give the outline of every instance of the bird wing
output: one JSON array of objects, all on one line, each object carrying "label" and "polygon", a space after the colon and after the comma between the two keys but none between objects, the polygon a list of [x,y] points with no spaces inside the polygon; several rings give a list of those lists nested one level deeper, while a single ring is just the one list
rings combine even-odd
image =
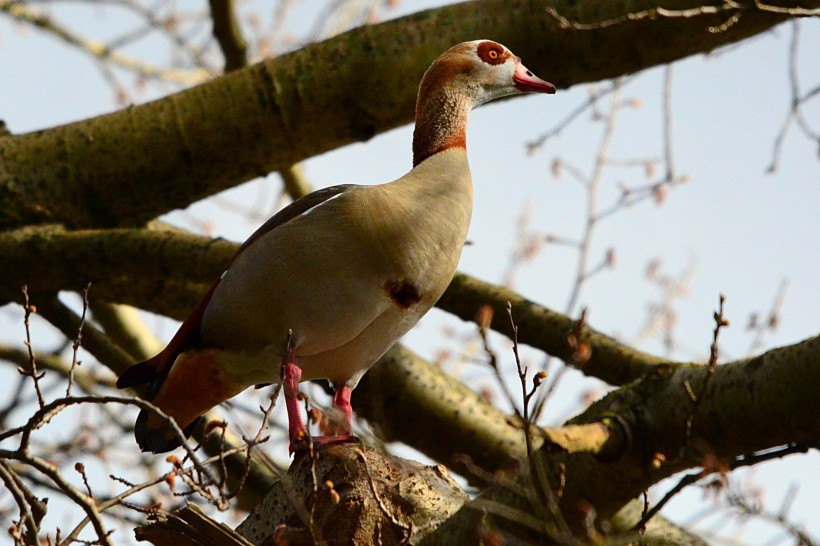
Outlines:
[{"label": "bird wing", "polygon": [[131,366],[118,378],[117,387],[123,388],[152,383],[149,399],[159,388],[178,355],[189,348],[199,346],[201,342],[201,329],[203,315],[222,279],[242,253],[261,237],[297,218],[329,200],[338,196],[356,186],[348,184],[333,186],[315,191],[293,202],[278,212],[257,229],[240,247],[228,262],[222,276],[214,282],[182,324],[165,349],[150,359]]},{"label": "bird wing", "polygon": [[390,306],[386,285],[389,279],[400,275],[403,263],[390,254],[389,247],[402,247],[398,233],[412,229],[407,223],[383,222],[392,204],[381,187],[358,187],[335,195],[275,229],[262,234],[240,254],[225,273],[214,293],[202,319],[202,342],[207,346],[233,351],[251,352],[275,345],[277,349],[284,345],[290,329],[297,357],[328,351],[343,345],[355,337]]}]

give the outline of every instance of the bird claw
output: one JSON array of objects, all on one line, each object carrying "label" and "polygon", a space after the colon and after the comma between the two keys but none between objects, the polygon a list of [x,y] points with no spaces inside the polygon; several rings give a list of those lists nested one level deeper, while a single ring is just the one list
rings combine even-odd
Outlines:
[{"label": "bird claw", "polygon": [[312,450],[316,451],[338,445],[349,443],[360,443],[360,439],[353,435],[344,435],[342,436],[316,436],[309,438],[305,436],[298,438],[291,437],[289,447],[289,452],[291,455],[304,453]]}]

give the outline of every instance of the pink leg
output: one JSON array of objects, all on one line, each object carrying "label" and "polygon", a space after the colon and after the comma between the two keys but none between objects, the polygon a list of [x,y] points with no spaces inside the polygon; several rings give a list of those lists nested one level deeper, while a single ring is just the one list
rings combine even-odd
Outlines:
[{"label": "pink leg", "polygon": [[293,361],[294,360],[292,352],[288,352],[283,359],[282,368],[282,381],[289,424],[289,453],[293,454],[305,440],[307,437],[307,431],[301,416],[299,401],[297,397],[299,392],[299,383],[301,379],[302,371]]},{"label": "pink leg", "polygon": [[[283,358],[281,368],[281,375],[289,424],[289,453],[293,454],[307,448],[308,432],[302,419],[298,397],[302,371],[295,362],[295,356],[290,348]],[[333,402],[333,406],[344,414],[344,436],[318,436],[312,438],[312,443],[315,448],[349,442],[354,442],[358,441],[354,436],[350,435],[352,410],[350,402],[352,391],[348,386],[339,386],[336,390]]]},{"label": "pink leg", "polygon": [[343,413],[345,420],[342,431],[342,435],[350,435],[351,428],[352,410],[350,401],[352,390],[348,386],[343,385],[336,388],[336,392],[333,401],[333,407],[337,409]]},{"label": "pink leg", "polygon": [[342,413],[343,417],[343,423],[329,423],[329,425],[325,425],[325,430],[335,435],[330,436],[314,436],[312,439],[313,447],[319,448],[346,443],[354,442],[358,442],[358,439],[350,434],[351,428],[352,409],[350,401],[352,390],[348,387],[343,385],[337,386],[335,395],[333,401],[333,407]]}]

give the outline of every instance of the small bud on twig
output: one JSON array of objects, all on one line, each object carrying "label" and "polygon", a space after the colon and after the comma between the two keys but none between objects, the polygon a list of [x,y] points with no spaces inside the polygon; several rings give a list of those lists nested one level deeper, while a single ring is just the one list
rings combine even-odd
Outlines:
[{"label": "small bud on twig", "polygon": [[494,314],[493,308],[489,305],[484,305],[479,308],[476,317],[476,322],[480,328],[485,329],[489,328],[493,318]]}]

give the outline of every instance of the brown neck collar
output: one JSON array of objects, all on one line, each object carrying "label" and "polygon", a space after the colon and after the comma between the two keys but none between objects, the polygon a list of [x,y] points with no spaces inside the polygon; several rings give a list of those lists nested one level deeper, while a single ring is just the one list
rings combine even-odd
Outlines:
[{"label": "brown neck collar", "polygon": [[468,94],[448,80],[449,74],[431,70],[422,81],[416,107],[416,122],[413,139],[413,166],[416,166],[429,157],[445,150],[456,147],[466,149],[466,131],[469,114],[473,106],[473,102]]}]

